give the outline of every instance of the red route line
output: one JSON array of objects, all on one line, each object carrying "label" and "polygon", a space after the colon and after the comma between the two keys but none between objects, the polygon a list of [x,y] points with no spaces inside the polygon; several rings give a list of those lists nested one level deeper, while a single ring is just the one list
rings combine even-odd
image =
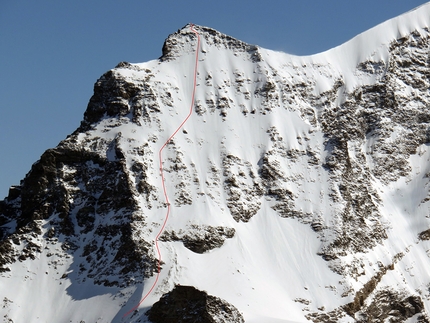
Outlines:
[{"label": "red route line", "polygon": [[160,149],[158,155],[159,155],[160,173],[165,201],[167,205],[167,212],[164,221],[160,230],[155,239],[155,245],[157,250],[158,256],[158,268],[155,280],[149,291],[145,295],[140,301],[139,303],[126,313],[125,313],[123,317],[127,316],[138,308],[143,302],[151,293],[157,284],[160,275],[161,269],[161,261],[162,259],[161,252],[158,245],[158,240],[164,230],[168,220],[170,212],[170,204],[168,196],[166,189],[165,180],[163,169],[162,153],[164,149],[177,133],[181,129],[191,116],[193,111],[196,88],[196,83],[198,63],[198,53],[200,46],[200,36],[198,32],[194,29],[194,24],[190,24],[191,31],[196,34],[197,38],[197,46],[196,51],[194,71],[193,88],[190,107],[189,113],[179,126],[174,132],[167,140]]}]

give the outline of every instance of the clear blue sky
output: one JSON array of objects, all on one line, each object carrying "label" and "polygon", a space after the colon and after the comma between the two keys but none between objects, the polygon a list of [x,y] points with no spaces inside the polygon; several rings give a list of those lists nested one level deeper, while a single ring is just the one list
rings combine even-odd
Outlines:
[{"label": "clear blue sky", "polygon": [[412,9],[426,2],[417,0],[299,0],[193,1],[165,0],[155,1],[133,0],[122,1],[116,0],[63,1],[53,0],[0,0],[0,200],[7,195],[8,187],[19,183],[44,151],[55,146],[78,127],[92,93],[93,85],[100,76],[121,61],[142,62],[158,58],[165,38],[189,22],[214,28],[241,40],[267,48],[301,55],[317,53],[339,45],[358,34],[382,22]]}]

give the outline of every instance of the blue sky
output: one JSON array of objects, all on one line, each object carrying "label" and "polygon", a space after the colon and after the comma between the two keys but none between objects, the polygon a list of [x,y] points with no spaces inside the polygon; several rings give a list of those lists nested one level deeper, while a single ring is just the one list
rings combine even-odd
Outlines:
[{"label": "blue sky", "polygon": [[311,54],[327,50],[384,21],[417,7],[427,1],[405,0],[300,0],[194,1],[163,0],[159,1],[129,0],[50,1],[46,0],[0,0],[0,9],[0,200],[7,195],[9,186],[19,183],[44,151],[55,146],[78,127],[92,93],[93,85],[100,76],[121,61],[142,62],[158,58],[165,38],[189,22],[214,28],[241,40],[267,48],[299,55]]}]

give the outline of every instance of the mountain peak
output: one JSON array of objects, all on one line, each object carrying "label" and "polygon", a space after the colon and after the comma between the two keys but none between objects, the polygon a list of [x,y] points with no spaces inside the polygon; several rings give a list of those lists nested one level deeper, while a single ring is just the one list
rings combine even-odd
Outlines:
[{"label": "mountain peak", "polygon": [[17,323],[30,321],[21,310],[32,303],[32,315],[43,321],[107,321],[119,323],[128,312],[132,322],[145,322],[164,313],[170,303],[179,304],[174,313],[185,320],[199,298],[208,321],[234,317],[237,322],[379,322],[383,321],[430,322],[430,272],[429,241],[430,174],[430,61],[429,4],[385,23],[332,50],[316,55],[299,57],[252,46],[207,27],[192,26],[201,39],[201,47],[189,24],[166,39],[161,59],[135,64],[123,62],[97,80],[81,126],[56,147],[45,152],[20,184],[0,204],[0,278],[3,294],[2,316]]},{"label": "mountain peak", "polygon": [[246,52],[251,56],[254,61],[260,59],[257,53],[258,49],[258,46],[248,44],[211,28],[192,24],[188,24],[176,32],[168,36],[164,43],[162,50],[162,55],[160,58],[161,61],[173,60],[178,56],[184,53],[189,53],[195,51],[195,43],[196,37],[195,33],[191,31],[191,25],[197,31],[202,39],[205,39],[201,49],[203,53],[208,50],[208,47],[215,47],[219,49],[227,49],[236,52]]}]

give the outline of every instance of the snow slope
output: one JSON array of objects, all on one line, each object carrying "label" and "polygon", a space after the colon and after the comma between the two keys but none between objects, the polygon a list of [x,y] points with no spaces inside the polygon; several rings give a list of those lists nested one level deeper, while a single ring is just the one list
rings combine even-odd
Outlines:
[{"label": "snow slope", "polygon": [[[18,230],[20,211],[14,216],[4,210],[20,210],[26,196],[8,196],[1,209],[5,241],[19,238],[9,252],[17,258],[24,253],[33,255],[17,261],[8,261],[0,280],[1,314],[7,322],[146,322],[145,311],[177,284],[194,286],[233,304],[243,315],[246,322],[352,322],[374,316],[373,307],[384,308],[384,293],[388,293],[405,308],[412,308],[403,319],[413,323],[430,311],[430,242],[423,233],[429,228],[429,141],[423,137],[430,123],[428,80],[418,55],[429,55],[430,3],[376,27],[331,50],[316,55],[300,57],[248,45],[208,28],[195,26],[201,37],[194,113],[165,150],[163,166],[168,195],[172,205],[170,217],[161,239],[162,269],[156,288],[132,315],[123,317],[149,290],[155,277],[153,268],[135,269],[124,272],[120,266],[108,272],[91,273],[92,260],[107,268],[118,259],[118,250],[108,249],[122,239],[119,231],[105,232],[99,228],[117,225],[118,221],[129,221],[132,228],[131,238],[149,260],[157,259],[154,242],[165,216],[157,152],[186,116],[191,105],[196,39],[189,25],[167,38],[161,59],[139,64],[121,63],[99,80],[80,128],[58,147],[94,153],[107,164],[121,165],[123,174],[105,183],[109,186],[119,185],[124,178],[134,204],[131,211],[121,206],[117,210],[101,210],[103,190],[90,185],[107,175],[102,162],[86,161],[84,171],[73,163],[57,163],[56,180],[64,191],[72,234],[60,228],[65,219],[57,210],[33,221],[41,232]],[[200,235],[209,240],[200,229],[204,226],[234,228],[234,237],[226,238],[222,246],[203,253],[194,252],[172,234]],[[84,224],[79,216],[89,202],[82,192],[90,194],[96,205],[92,225]],[[395,106],[402,114],[390,112],[387,92],[393,93]],[[374,90],[376,84],[385,91]]]}]

